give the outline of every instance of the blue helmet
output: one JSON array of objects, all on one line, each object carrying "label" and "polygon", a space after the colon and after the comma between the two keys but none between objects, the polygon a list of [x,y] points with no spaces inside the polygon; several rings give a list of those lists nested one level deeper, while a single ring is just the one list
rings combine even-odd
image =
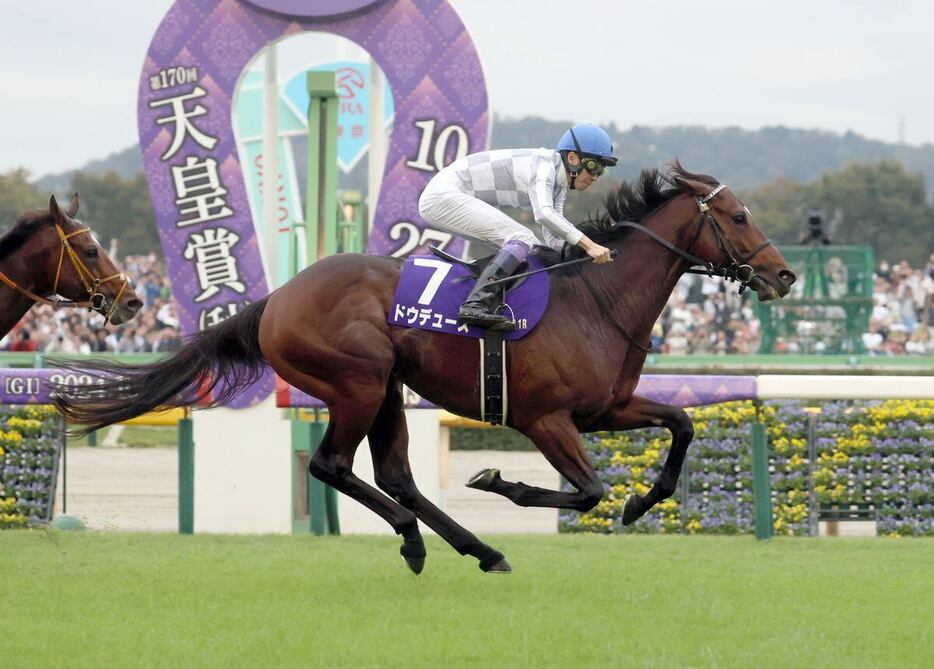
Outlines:
[{"label": "blue helmet", "polygon": [[602,129],[590,123],[582,123],[574,126],[564,133],[556,147],[556,151],[574,151],[580,154],[600,158],[607,166],[614,166],[618,160],[613,156],[613,147],[609,135]]}]

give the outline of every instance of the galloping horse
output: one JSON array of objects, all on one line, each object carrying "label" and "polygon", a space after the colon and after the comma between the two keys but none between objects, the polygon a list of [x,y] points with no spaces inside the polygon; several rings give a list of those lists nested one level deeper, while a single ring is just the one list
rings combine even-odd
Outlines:
[{"label": "galloping horse", "polygon": [[79,207],[78,195],[74,193],[67,212],[62,211],[53,195],[50,200],[49,211],[36,210],[25,213],[11,230],[0,239],[0,337],[4,336],[35,303],[59,307],[87,307],[103,315],[106,323],[120,324],[131,319],[143,304],[131,287],[128,278],[117,269],[114,263],[90,233],[90,229],[74,219]]},{"label": "galloping horse", "polygon": [[[256,378],[267,362],[288,383],[326,402],[331,416],[327,430],[311,462],[310,473],[381,515],[403,539],[400,553],[416,574],[424,567],[425,551],[416,520],[422,520],[462,554],[476,556],[483,571],[511,571],[505,557],[449,518],[418,491],[409,467],[402,389],[403,382],[429,401],[465,417],[480,418],[478,342],[468,338],[389,325],[386,320],[403,262],[391,258],[348,254],[328,257],[311,266],[269,296],[212,329],[196,334],[176,356],[147,366],[98,365],[106,380],[100,386],[60,389],[56,402],[66,417],[93,430],[161,406],[180,406],[196,396],[221,405]],[[688,173],[675,161],[667,180],[655,170],[643,172],[637,186],[624,185],[607,200],[607,215],[584,225],[588,235],[618,252],[616,263],[599,266],[588,263],[555,271],[550,278],[552,302],[538,326],[523,338],[510,343],[508,363],[509,411],[506,424],[527,436],[577,491],[560,492],[502,480],[497,470],[480,471],[467,485],[503,495],[520,505],[590,510],[604,497],[603,487],[581,444],[580,432],[664,426],[672,433],[672,444],[661,474],[648,494],[629,497],[624,508],[624,523],[631,523],[659,501],[672,495],[694,427],[684,410],[633,395],[648,351],[649,334],[679,277],[696,263],[751,287],[762,301],[786,295],[795,279],[779,251],[760,232],[743,203],[710,176]],[[379,492],[351,472],[355,452],[364,437],[368,437]]]}]

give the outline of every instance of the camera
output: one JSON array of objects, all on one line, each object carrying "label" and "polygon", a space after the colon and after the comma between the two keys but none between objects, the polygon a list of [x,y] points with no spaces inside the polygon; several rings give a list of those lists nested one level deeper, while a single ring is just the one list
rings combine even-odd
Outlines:
[{"label": "camera", "polygon": [[807,223],[805,232],[802,237],[801,243],[827,245],[831,244],[823,211],[819,209],[810,209],[807,215]]}]

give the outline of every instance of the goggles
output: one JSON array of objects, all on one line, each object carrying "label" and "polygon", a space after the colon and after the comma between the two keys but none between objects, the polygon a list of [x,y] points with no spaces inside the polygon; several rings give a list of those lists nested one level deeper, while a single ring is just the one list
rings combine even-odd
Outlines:
[{"label": "goggles", "polygon": [[604,162],[596,158],[585,156],[581,156],[581,167],[589,173],[596,177],[598,177],[604,173],[606,169]]},{"label": "goggles", "polygon": [[[581,167],[596,178],[605,172],[608,162],[600,158],[584,154],[581,150],[580,145],[572,128],[570,132],[577,153],[581,160]],[[615,164],[615,159],[613,159],[611,164]]]}]

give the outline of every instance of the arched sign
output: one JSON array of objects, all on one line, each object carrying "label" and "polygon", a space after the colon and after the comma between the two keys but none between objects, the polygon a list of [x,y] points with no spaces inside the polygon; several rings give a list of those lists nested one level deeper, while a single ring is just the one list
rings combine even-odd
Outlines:
[{"label": "arched sign", "polygon": [[[446,0],[177,0],[166,14],[151,43],[140,82],[138,114],[140,143],[166,262],[183,332],[190,333],[215,325],[268,292],[232,125],[231,105],[239,77],[255,55],[269,43],[303,31],[318,31],[346,37],[368,51],[381,67],[391,87],[396,107],[395,127],[387,151],[387,161],[367,250],[371,253],[402,256],[428,244],[448,243],[448,250],[459,251],[461,244],[443,233],[426,228],[417,211],[418,196],[432,175],[455,157],[487,148],[489,117],[485,80],[474,45],[457,14]],[[274,390],[271,374],[236,403],[243,407],[256,403]]]}]

